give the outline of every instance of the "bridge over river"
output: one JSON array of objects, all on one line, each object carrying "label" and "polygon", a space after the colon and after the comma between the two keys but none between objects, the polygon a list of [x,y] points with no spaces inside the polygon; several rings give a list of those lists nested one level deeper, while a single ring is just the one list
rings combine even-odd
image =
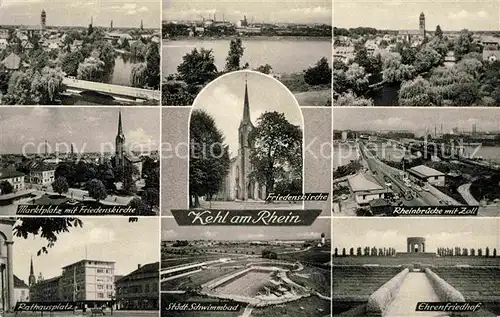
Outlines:
[{"label": "bridge over river", "polygon": [[69,77],[64,77],[63,84],[67,87],[67,91],[78,94],[88,91],[92,91],[111,96],[115,99],[129,101],[146,101],[151,100],[160,101],[160,90],[155,90],[143,89],[126,86],[117,85],[81,80]]}]

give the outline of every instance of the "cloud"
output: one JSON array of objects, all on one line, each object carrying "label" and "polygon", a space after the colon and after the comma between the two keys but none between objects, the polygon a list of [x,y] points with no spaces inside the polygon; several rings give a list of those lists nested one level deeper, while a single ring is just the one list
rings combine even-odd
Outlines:
[{"label": "cloud", "polygon": [[127,145],[130,150],[142,150],[147,151],[155,149],[158,147],[158,141],[156,140],[150,135],[141,127],[141,128],[136,129],[129,132],[126,134]]},{"label": "cloud", "polygon": [[488,18],[490,16],[488,12],[484,10],[479,11],[475,12],[470,12],[464,9],[461,10],[457,12],[453,12],[449,13],[448,18],[454,20],[458,20],[469,19],[476,20]]}]

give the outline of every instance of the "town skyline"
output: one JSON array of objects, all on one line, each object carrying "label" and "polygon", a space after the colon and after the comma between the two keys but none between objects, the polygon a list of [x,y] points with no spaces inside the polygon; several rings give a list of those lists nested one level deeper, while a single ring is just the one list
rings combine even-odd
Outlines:
[{"label": "town skyline", "polygon": [[436,108],[419,109],[415,108],[340,108],[336,109],[333,125],[333,130],[379,131],[408,131],[423,135],[427,131],[434,132],[434,128],[441,133],[441,123],[443,126],[443,132],[449,133],[453,128],[458,128],[459,131],[472,131],[473,125],[476,125],[476,131],[489,132],[493,133],[500,132],[500,112],[496,109],[492,108],[486,109],[472,109],[449,108],[444,109]]},{"label": "town skyline", "polygon": [[[74,150],[76,154],[87,153],[103,153],[102,148],[106,152],[114,150],[115,139],[118,129],[118,116],[121,111],[126,142],[132,151],[140,149],[154,151],[158,151],[160,142],[160,129],[159,124],[151,124],[159,115],[159,108],[124,108],[120,110],[115,108],[48,108],[35,107],[31,108],[0,108],[0,125],[9,131],[3,134],[0,146],[0,154],[16,154],[35,153],[44,154],[44,145],[46,140],[55,154],[55,144],[66,145],[61,151],[65,149],[69,152],[70,145],[74,143]],[[36,117],[38,121],[25,125],[31,117]],[[89,135],[88,131],[95,131]]]},{"label": "town skyline", "polygon": [[[453,2],[449,1],[441,2],[422,1],[409,3],[395,0],[386,2],[364,1],[343,1],[335,2],[333,17],[334,26],[340,28],[372,27],[381,30],[405,30],[418,29],[418,18],[420,13],[424,13],[426,20],[426,30],[433,32],[438,24],[443,31],[459,31],[466,28],[472,31],[500,31],[499,13],[500,7],[499,2],[487,1],[468,2],[461,0]],[[379,18],[390,15],[390,19]]]},{"label": "town skyline", "polygon": [[57,2],[45,0],[4,0],[0,5],[0,17],[1,25],[13,25],[36,26],[40,25],[40,14],[43,9],[47,15],[47,27],[87,27],[93,19],[93,26],[99,27],[109,27],[112,20],[115,28],[140,28],[142,19],[144,28],[151,29],[159,29],[161,24],[160,9],[160,3],[151,0],[139,1],[132,1],[126,0],[119,3],[109,0],[98,1],[94,0],[82,1],[84,0],[76,0],[72,2]]},{"label": "town skyline", "polygon": [[292,0],[282,0],[266,1],[264,6],[263,1],[255,0],[248,0],[243,2],[239,2],[232,8],[232,4],[224,0],[217,0],[206,2],[199,0],[187,2],[181,1],[163,0],[163,21],[170,21],[179,20],[184,21],[188,20],[192,21],[201,19],[201,16],[205,18],[209,18],[216,14],[217,20],[222,20],[235,22],[241,20],[246,16],[249,22],[262,23],[284,23],[325,24],[332,25],[332,2],[327,0],[320,0],[303,2],[299,2]]},{"label": "town skyline", "polygon": [[[48,242],[39,236],[32,237],[30,236],[26,239],[14,236],[14,244],[13,259],[15,275],[28,283],[31,257],[33,259],[35,278],[41,272],[45,280],[61,275],[63,267],[82,260],[108,261],[115,262],[115,275],[126,275],[136,270],[139,264],[143,265],[159,261],[158,253],[159,248],[158,229],[158,220],[153,218],[141,218],[136,222],[130,223],[128,217],[97,218],[93,217],[79,217],[83,222],[83,228],[77,227],[69,228],[70,232],[58,234],[58,238],[53,247],[48,249],[48,253],[37,256],[37,251],[46,246]],[[131,239],[138,232],[150,234],[141,234],[141,239]],[[140,251],[140,257],[133,261],[129,260],[138,255]]]}]

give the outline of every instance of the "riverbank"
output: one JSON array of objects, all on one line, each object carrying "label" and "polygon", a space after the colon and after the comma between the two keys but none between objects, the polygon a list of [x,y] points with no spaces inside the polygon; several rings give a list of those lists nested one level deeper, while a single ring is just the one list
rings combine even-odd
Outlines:
[{"label": "riverbank", "polygon": [[260,41],[278,41],[283,40],[300,41],[304,41],[331,42],[333,38],[329,37],[325,37],[297,36],[245,36],[231,35],[233,36],[209,37],[191,37],[187,36],[177,37],[171,37],[162,39],[162,44],[166,45],[173,42],[180,41],[194,41],[198,42],[218,40],[231,40],[239,38],[246,41],[253,41],[251,40]]}]

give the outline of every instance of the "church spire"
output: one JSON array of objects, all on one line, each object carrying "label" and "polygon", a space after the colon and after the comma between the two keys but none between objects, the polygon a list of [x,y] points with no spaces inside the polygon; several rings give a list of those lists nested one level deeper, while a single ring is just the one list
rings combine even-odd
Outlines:
[{"label": "church spire", "polygon": [[33,258],[31,255],[30,269],[30,273],[28,283],[30,287],[36,283],[36,278],[34,273]]},{"label": "church spire", "polygon": [[244,105],[242,122],[244,123],[251,122],[250,115],[249,101],[248,94],[247,75],[246,73],[245,76],[245,88]]},{"label": "church spire", "polygon": [[30,270],[30,275],[34,275],[34,272],[33,259],[31,255]]},{"label": "church spire", "polygon": [[122,124],[121,109],[119,112],[118,128],[118,135],[123,135]]}]

